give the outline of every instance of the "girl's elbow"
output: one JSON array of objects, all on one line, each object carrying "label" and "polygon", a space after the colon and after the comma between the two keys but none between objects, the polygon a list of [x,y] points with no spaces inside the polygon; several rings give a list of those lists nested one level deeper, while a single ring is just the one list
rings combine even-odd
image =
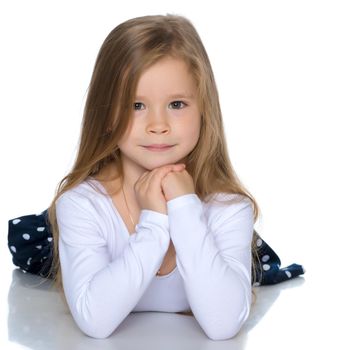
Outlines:
[{"label": "girl's elbow", "polygon": [[241,328],[242,324],[237,324],[226,328],[222,327],[217,329],[209,329],[205,330],[205,332],[208,338],[215,341],[221,340],[225,340],[230,339],[236,336],[239,332]]},{"label": "girl's elbow", "polygon": [[109,337],[119,326],[122,322],[126,315],[116,312],[108,312],[109,310],[99,308],[99,305],[89,305],[84,299],[84,303],[80,302],[80,303],[77,302],[74,308],[71,308],[71,314],[76,324],[81,331],[86,335],[92,338],[99,339],[105,339]]},{"label": "girl's elbow", "polygon": [[72,314],[76,324],[81,331],[86,335],[92,338],[99,339],[105,339],[109,337],[119,326],[123,322],[123,317],[110,317],[104,313],[86,313],[82,314]]},{"label": "girl's elbow", "polygon": [[217,320],[217,322],[213,322],[213,321],[206,325],[203,329],[208,337],[212,340],[226,340],[234,337],[238,334],[249,315],[250,309],[248,305],[239,311],[232,312],[230,317],[225,316],[221,321]]},{"label": "girl's elbow", "polygon": [[95,339],[105,339],[109,337],[113,332],[97,331],[93,331],[87,330],[89,331],[82,330],[84,334]]},{"label": "girl's elbow", "polygon": [[100,325],[96,324],[87,324],[81,325],[83,324],[78,324],[78,326],[83,333],[88,336],[92,338],[99,339],[105,339],[109,337],[117,328],[118,327],[113,328],[101,327]]}]

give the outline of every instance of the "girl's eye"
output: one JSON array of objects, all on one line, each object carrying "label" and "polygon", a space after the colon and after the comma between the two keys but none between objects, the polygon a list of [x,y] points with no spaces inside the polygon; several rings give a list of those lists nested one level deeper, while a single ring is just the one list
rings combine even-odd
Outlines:
[{"label": "girl's eye", "polygon": [[137,103],[134,103],[134,109],[136,110],[140,110],[140,107],[139,109],[140,105],[141,105],[143,104],[139,102],[135,102]]},{"label": "girl's eye", "polygon": [[176,109],[182,109],[179,107],[181,103],[183,106],[183,107],[187,105],[183,102],[181,101],[175,101],[170,104],[176,107],[174,108]]}]

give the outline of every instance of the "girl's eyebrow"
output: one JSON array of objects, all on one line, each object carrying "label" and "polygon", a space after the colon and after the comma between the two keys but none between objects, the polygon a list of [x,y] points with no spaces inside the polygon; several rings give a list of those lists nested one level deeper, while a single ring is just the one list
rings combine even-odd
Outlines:
[{"label": "girl's eyebrow", "polygon": [[[170,95],[169,94],[168,98],[175,99],[180,98],[193,99],[194,97],[194,95],[192,94],[181,93],[178,93]],[[144,96],[136,96],[136,99],[146,99],[146,97]]]}]

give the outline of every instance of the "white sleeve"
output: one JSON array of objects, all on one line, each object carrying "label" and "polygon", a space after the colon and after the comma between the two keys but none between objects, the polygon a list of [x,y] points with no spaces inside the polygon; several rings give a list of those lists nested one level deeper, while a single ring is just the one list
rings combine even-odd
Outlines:
[{"label": "white sleeve", "polygon": [[214,340],[221,340],[233,337],[239,330],[249,315],[251,300],[251,245],[254,224],[252,203],[245,200],[240,203],[229,204],[216,211],[209,225],[203,211],[203,205],[196,194],[188,194],[176,198],[167,202],[170,234],[177,254],[176,262],[184,283],[186,294],[194,316],[208,337]]},{"label": "white sleeve", "polygon": [[[170,243],[168,216],[154,211],[142,210],[135,234],[130,236],[128,243],[120,256],[112,261],[108,253],[106,241],[101,229],[101,219],[98,215],[92,200],[79,194],[67,196],[65,192],[56,203],[56,212],[59,231],[59,253],[63,282],[64,291],[69,308],[76,323],[85,334],[95,338],[104,338],[109,336],[119,325],[133,309],[147,288],[162,262]],[[113,232],[116,236],[119,232]]]}]

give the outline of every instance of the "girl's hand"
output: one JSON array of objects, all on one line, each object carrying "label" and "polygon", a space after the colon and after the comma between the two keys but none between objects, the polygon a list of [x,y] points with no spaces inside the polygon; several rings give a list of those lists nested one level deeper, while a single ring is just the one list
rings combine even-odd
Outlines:
[{"label": "girl's hand", "polygon": [[170,201],[170,200],[185,194],[195,193],[194,183],[191,175],[184,169],[182,171],[174,172],[170,172],[163,178],[161,183],[164,194],[166,201]]},{"label": "girl's hand", "polygon": [[161,187],[162,180],[168,173],[180,171],[184,168],[184,164],[172,164],[168,165],[154,169],[150,172],[146,172],[141,175],[134,185],[134,189],[137,201],[141,209],[146,209],[156,211],[167,215],[167,207],[166,203],[167,201],[162,190],[162,185]]}]

